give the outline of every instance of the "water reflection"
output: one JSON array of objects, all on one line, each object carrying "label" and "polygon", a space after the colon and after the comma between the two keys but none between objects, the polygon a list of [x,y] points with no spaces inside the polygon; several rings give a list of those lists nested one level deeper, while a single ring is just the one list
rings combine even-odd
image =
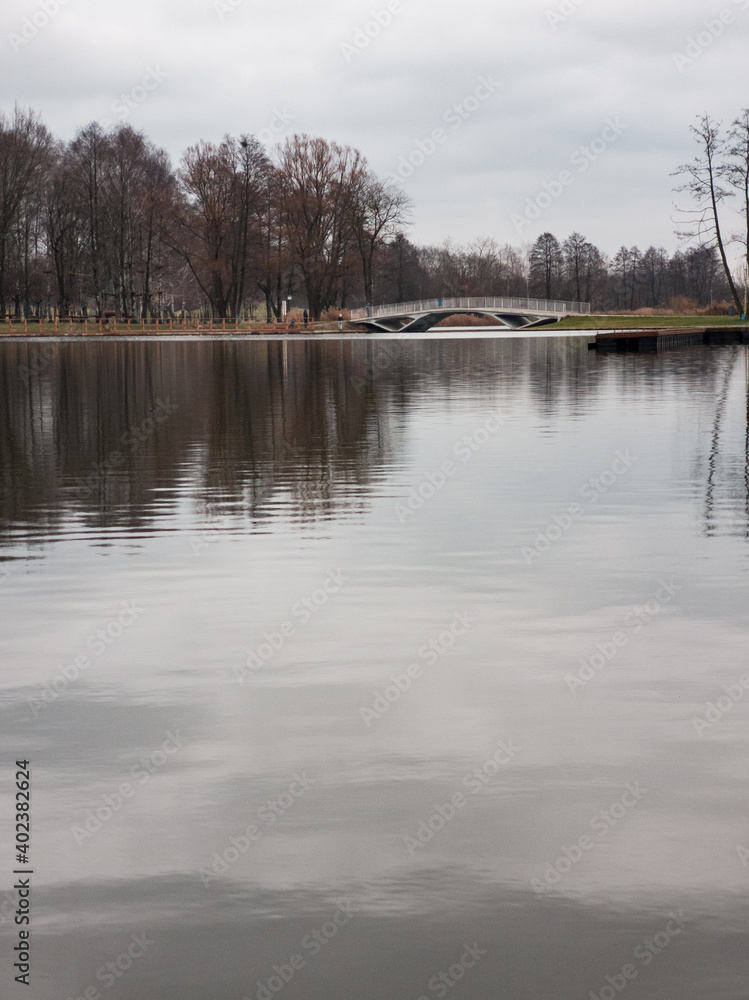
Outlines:
[{"label": "water reflection", "polygon": [[[629,963],[636,971],[624,996],[681,1000],[742,996],[746,979],[746,871],[737,848],[746,844],[746,699],[738,698],[700,733],[694,723],[746,672],[746,563],[749,532],[749,371],[745,348],[698,348],[658,355],[596,355],[582,338],[534,340],[84,343],[0,345],[0,549],[5,641],[0,728],[5,759],[27,753],[35,763],[36,1000],[110,990],[96,974],[143,933],[152,944],[111,990],[124,999],[298,1000],[436,996],[469,945],[484,953],[446,991],[465,1000],[609,997]],[[331,924],[344,903],[352,919]],[[321,933],[318,952],[303,942]]]},{"label": "water reflection", "polygon": [[[227,517],[260,524],[280,508],[301,522],[363,509],[369,484],[403,447],[403,426],[410,408],[436,391],[458,405],[467,398],[538,414],[544,433],[560,433],[559,421],[586,417],[594,407],[604,409],[608,392],[647,410],[665,395],[695,397],[700,422],[712,410],[709,444],[700,435],[695,443],[691,474],[705,476],[704,531],[749,531],[749,407],[724,428],[729,395],[747,400],[747,353],[740,348],[698,349],[661,356],[600,357],[586,351],[587,338],[544,338],[539,340],[314,342],[38,344],[5,343],[0,359],[0,403],[2,407],[0,523],[6,527],[37,523],[54,526],[74,516],[91,525],[145,528],[176,509],[186,491],[198,498],[206,518]],[[740,419],[745,437],[739,451],[736,422]]]}]

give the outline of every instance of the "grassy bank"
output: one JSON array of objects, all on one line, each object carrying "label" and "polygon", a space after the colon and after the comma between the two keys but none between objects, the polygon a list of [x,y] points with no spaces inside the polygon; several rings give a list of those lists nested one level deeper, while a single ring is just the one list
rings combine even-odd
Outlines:
[{"label": "grassy bank", "polygon": [[[323,321],[311,324],[306,331],[301,323],[291,328],[285,325],[251,324],[217,320],[197,324],[193,321],[185,324],[180,321],[144,324],[140,322],[112,321],[106,326],[93,319],[87,323],[62,321],[57,324],[30,320],[10,323],[0,324],[0,340],[3,335],[69,336],[73,338],[82,334],[118,336],[152,334],[245,334],[276,333],[281,334],[318,333],[338,333],[338,321]],[[603,314],[570,318],[539,328],[550,331],[578,331],[656,329],[677,328],[740,327],[740,317],[679,315],[651,316]],[[345,321],[344,333],[364,333],[363,328]],[[439,328],[455,325],[451,323],[440,323]],[[494,324],[478,323],[482,326]],[[498,324],[497,329],[505,329]]]},{"label": "grassy bank", "polygon": [[3,335],[22,336],[51,336],[110,335],[114,337],[124,335],[215,334],[301,333],[321,333],[338,331],[338,322],[326,322],[310,323],[307,330],[298,322],[293,328],[286,324],[266,324],[216,320],[197,323],[193,321],[184,322],[180,320],[143,323],[139,321],[111,320],[106,324],[94,319],[83,322],[61,320],[56,323],[29,319],[25,321],[0,322],[0,340]]}]

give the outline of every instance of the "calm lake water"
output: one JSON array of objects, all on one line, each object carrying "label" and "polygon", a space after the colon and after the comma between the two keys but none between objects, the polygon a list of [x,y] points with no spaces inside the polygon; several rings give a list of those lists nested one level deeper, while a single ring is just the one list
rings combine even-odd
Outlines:
[{"label": "calm lake water", "polygon": [[15,759],[32,760],[33,969],[30,989],[12,982],[12,856],[6,848],[0,870],[4,996],[133,1000],[409,1000],[448,996],[457,1000],[737,1000],[749,996],[748,602],[749,564],[748,363],[745,347],[694,348],[657,355],[595,355],[583,337],[529,339],[0,343],[0,592],[3,601],[1,840],[13,840],[12,789]]}]

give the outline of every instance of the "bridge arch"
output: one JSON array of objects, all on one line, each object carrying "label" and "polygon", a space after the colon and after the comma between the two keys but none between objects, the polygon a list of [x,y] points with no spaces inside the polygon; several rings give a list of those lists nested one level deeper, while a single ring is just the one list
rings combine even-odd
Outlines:
[{"label": "bridge arch", "polygon": [[364,308],[351,311],[351,322],[374,331],[391,332],[426,332],[442,319],[452,315],[485,315],[493,317],[504,327],[510,329],[520,329],[553,319],[561,319],[568,315],[588,315],[592,309],[589,303],[510,297],[465,297],[467,298],[437,299]]}]

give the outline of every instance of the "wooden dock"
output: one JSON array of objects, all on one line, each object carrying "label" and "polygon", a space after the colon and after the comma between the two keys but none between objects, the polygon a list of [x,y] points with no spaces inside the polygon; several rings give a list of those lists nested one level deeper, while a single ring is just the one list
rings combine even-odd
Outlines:
[{"label": "wooden dock", "polygon": [[731,327],[685,327],[681,328],[662,328],[631,330],[603,331],[596,334],[595,341],[589,344],[589,348],[601,352],[653,352],[698,345],[749,344],[749,328]]}]

